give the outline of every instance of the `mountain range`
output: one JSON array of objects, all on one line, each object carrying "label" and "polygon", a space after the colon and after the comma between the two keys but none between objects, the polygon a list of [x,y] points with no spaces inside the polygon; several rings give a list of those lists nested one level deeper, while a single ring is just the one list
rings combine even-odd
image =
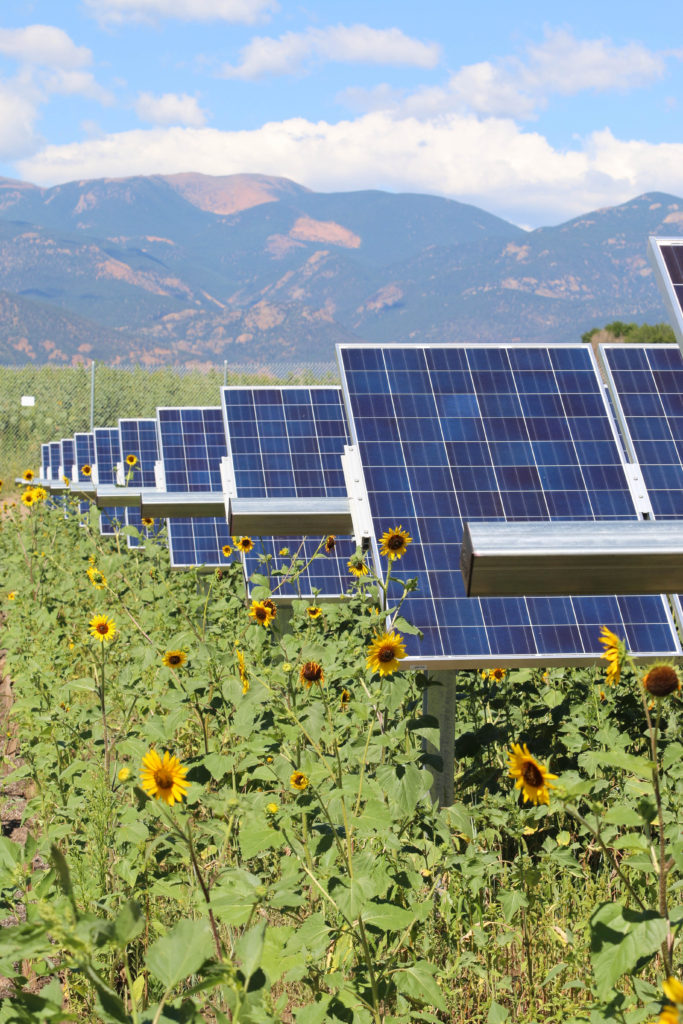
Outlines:
[{"label": "mountain range", "polygon": [[0,364],[49,363],[68,365],[93,358],[115,363],[211,365],[223,362],[332,361],[335,342],[451,342],[578,341],[582,333],[611,320],[655,322],[666,316],[645,252],[648,234],[675,235],[683,232],[683,198],[651,192],[618,206],[597,210],[557,226],[528,231],[473,206],[434,196],[367,191],[317,193],[286,179],[253,174],[217,177],[190,173],[73,182],[49,188],[0,178]]}]

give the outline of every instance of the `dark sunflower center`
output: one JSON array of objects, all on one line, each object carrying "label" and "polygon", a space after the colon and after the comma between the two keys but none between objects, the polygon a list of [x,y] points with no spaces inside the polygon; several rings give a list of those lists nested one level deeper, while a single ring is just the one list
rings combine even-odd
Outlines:
[{"label": "dark sunflower center", "polygon": [[170,664],[174,666],[180,664],[181,660],[181,656],[177,654],[171,654],[168,659]]},{"label": "dark sunflower center", "polygon": [[264,607],[257,607],[255,610],[255,617],[260,621],[265,620],[268,616],[268,610]]},{"label": "dark sunflower center", "polygon": [[302,672],[303,678],[310,682],[316,682],[320,680],[322,674],[322,670],[320,665],[314,662],[310,662],[303,665]]},{"label": "dark sunflower center", "polygon": [[678,689],[679,685],[679,679],[677,674],[673,668],[669,666],[657,666],[646,675],[644,681],[644,685],[648,692],[653,696],[660,697],[668,695]]},{"label": "dark sunflower center", "polygon": [[381,648],[377,655],[378,659],[382,662],[389,662],[394,660],[395,654],[394,647],[386,646]]},{"label": "dark sunflower center", "polygon": [[532,787],[539,787],[543,785],[543,774],[537,765],[530,761],[525,761],[522,771],[522,776],[525,783]]},{"label": "dark sunflower center", "polygon": [[171,789],[173,785],[173,776],[171,772],[162,767],[157,769],[154,774],[155,781],[158,788],[166,790]]},{"label": "dark sunflower center", "polygon": [[389,538],[387,543],[387,547],[392,550],[400,550],[404,545],[404,540],[402,536],[397,534],[394,534]]},{"label": "dark sunflower center", "polygon": [[96,627],[97,632],[105,636],[109,633],[109,628],[107,623],[99,623]]}]

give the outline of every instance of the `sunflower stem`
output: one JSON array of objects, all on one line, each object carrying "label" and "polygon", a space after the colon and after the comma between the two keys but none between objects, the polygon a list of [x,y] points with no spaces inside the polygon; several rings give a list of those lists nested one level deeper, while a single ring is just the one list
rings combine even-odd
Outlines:
[{"label": "sunflower stem", "polygon": [[105,773],[107,777],[107,782],[109,785],[110,767],[110,754],[105,695],[105,664],[106,656],[105,643],[101,642],[102,656],[102,660],[101,675],[99,685],[99,691],[101,715],[102,719],[104,754],[104,761]]},{"label": "sunflower stem", "polygon": [[657,755],[658,736],[661,718],[661,699],[657,699],[657,713],[654,725],[651,718],[645,689],[643,686],[642,695],[643,704],[650,737],[650,753],[653,766],[652,779],[658,820],[659,848],[658,898],[660,915],[666,920],[667,930],[667,935],[662,945],[662,955],[667,977],[673,975],[671,953],[673,942],[668,906],[667,891],[667,883],[668,869],[666,854],[666,842],[664,830],[663,809]]},{"label": "sunflower stem", "polygon": [[197,879],[207,906],[209,919],[213,935],[218,960],[222,961],[224,954],[223,946],[220,938],[210,902],[210,893],[199,866],[192,836],[191,827],[191,819],[188,819],[187,828],[187,833],[183,832],[188,844],[190,855]]}]

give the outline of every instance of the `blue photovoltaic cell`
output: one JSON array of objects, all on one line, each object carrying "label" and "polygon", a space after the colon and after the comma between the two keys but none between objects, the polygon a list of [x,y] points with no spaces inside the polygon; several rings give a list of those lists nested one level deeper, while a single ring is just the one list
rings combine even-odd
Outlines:
[{"label": "blue photovoltaic cell", "polygon": [[[116,465],[121,459],[118,428],[95,428],[94,433],[95,463],[97,467],[97,476],[98,484],[116,484]],[[110,536],[116,532],[116,524],[123,525],[123,517],[120,509],[112,506],[103,508],[100,517],[100,533]]]},{"label": "blue photovoltaic cell", "polygon": [[[340,389],[336,387],[224,387],[221,392],[229,452],[232,458],[236,496],[242,498],[347,497],[341,461],[348,434]],[[309,596],[316,587],[324,597],[340,596],[348,587],[351,578],[346,564],[357,547],[351,537],[338,537],[333,552],[312,561],[299,577],[298,590],[280,577],[274,577],[272,587],[278,596]],[[273,566],[288,565],[289,557],[280,558],[279,552],[285,547],[308,562],[319,547],[321,538],[262,538],[245,560],[246,576],[266,571],[257,558],[260,553],[270,554]]]},{"label": "blue photovoltaic cell", "polygon": [[[129,485],[153,488],[155,484],[155,464],[158,459],[158,447],[156,419],[145,419],[127,418],[119,420],[119,440],[124,474]],[[155,528],[148,528],[143,525],[140,509],[135,507],[126,507],[125,512],[125,525],[134,528],[148,537],[155,532]],[[140,541],[137,537],[129,535],[127,539],[128,548],[136,548],[140,546]],[[138,460],[133,467],[127,466],[126,459],[130,454]]]},{"label": "blue photovoltaic cell", "polygon": [[[612,393],[641,471],[655,519],[683,519],[683,355],[678,345],[658,345],[646,347],[627,345],[601,346],[601,352],[608,369]],[[683,620],[680,595],[676,598],[679,619]]]},{"label": "blue photovoltaic cell", "polygon": [[41,477],[44,481],[50,479],[50,448],[49,443],[41,444]]},{"label": "blue photovoltaic cell", "polygon": [[612,424],[589,346],[456,346],[338,348],[354,441],[359,446],[376,538],[390,527],[402,525],[413,539],[398,567],[401,576],[417,577],[419,589],[405,601],[404,613],[424,634],[424,638],[405,637],[411,659],[475,665],[483,660],[505,663],[591,660],[603,653],[598,638],[602,624],[624,637],[633,653],[662,654],[680,650],[664,596],[467,598],[459,569],[463,521],[592,520],[637,518]]},{"label": "blue photovoltaic cell", "polygon": [[683,518],[683,356],[677,345],[658,345],[646,347],[631,345],[600,346],[613,383],[612,392],[619,405],[647,490],[655,518],[660,519]]},{"label": "blue photovoltaic cell", "polygon": [[[227,452],[221,407],[189,407],[185,408],[161,408],[157,410],[157,425],[160,456],[163,463],[166,488],[169,492],[204,491],[222,492],[220,462]],[[213,517],[169,518],[167,524],[171,565],[177,568],[203,565],[212,566],[225,565],[230,560],[221,553],[224,546],[232,546],[226,519]]]}]

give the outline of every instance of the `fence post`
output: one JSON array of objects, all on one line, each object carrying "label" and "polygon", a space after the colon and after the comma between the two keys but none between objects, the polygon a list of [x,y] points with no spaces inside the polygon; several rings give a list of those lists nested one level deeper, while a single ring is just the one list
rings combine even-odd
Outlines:
[{"label": "fence post", "polygon": [[225,360],[224,361],[224,386],[227,386],[228,376],[228,363],[227,359]]},{"label": "fence post", "polygon": [[94,359],[91,363],[91,389],[90,412],[90,431],[92,434],[94,427],[94,414],[95,392],[95,363]]}]

